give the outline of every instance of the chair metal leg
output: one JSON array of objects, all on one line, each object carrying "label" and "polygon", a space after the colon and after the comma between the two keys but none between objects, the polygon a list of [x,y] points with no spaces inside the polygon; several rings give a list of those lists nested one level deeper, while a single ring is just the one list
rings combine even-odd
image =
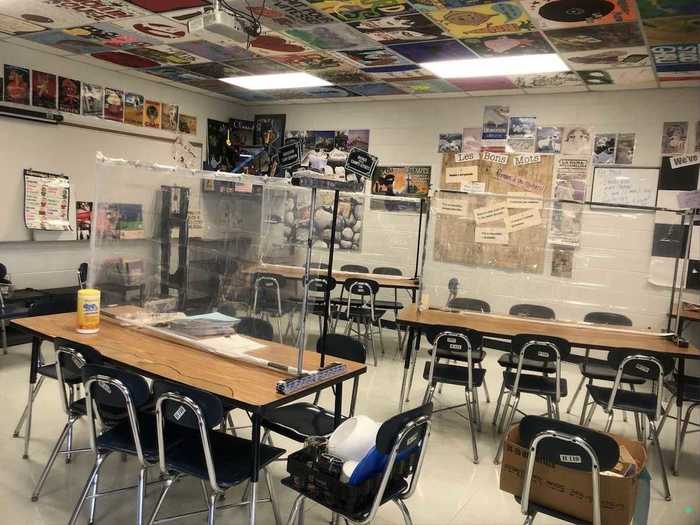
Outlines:
[{"label": "chair metal leg", "polygon": [[174,481],[174,480],[169,478],[164,480],[161,491],[153,511],[149,520],[148,525],[152,525],[155,521],[168,492]]},{"label": "chair metal leg", "polygon": [[[64,459],[66,464],[70,463],[73,455],[69,452],[73,449],[73,425],[71,425],[68,430],[66,442],[66,451],[68,451]],[[73,386],[69,386],[68,399],[68,406],[71,406],[75,398],[75,392]]]},{"label": "chair metal leg", "polygon": [[407,389],[406,390],[405,403],[409,402],[409,399],[415,373],[415,368],[417,357],[418,351],[412,348],[408,350],[412,353],[409,372]]},{"label": "chair metal leg", "polygon": [[279,317],[276,317],[276,321],[278,332],[279,338],[279,342],[283,344],[283,337],[281,321],[281,317],[277,316]]},{"label": "chair metal leg", "polygon": [[76,505],[69,521],[67,525],[74,525],[77,521],[78,517],[86,499],[94,484],[100,469],[109,454],[101,454],[97,453],[95,460],[95,463]]},{"label": "chair metal leg", "polygon": [[31,436],[32,411],[33,407],[33,386],[30,382],[28,393],[28,405],[25,428],[24,445],[23,459],[28,459],[29,444]]},{"label": "chair metal leg", "polygon": [[252,482],[251,480],[250,485],[250,492],[249,515],[249,521],[250,525],[255,525],[256,517],[257,492],[257,482]]},{"label": "chair metal leg", "polygon": [[215,525],[215,519],[216,505],[220,495],[218,493],[214,493],[210,495],[210,499],[208,507],[207,525]]},{"label": "chair metal leg", "polygon": [[496,405],[492,422],[492,426],[495,426],[498,420],[498,416],[501,409],[501,404],[504,392],[505,392],[505,385],[503,381],[502,381]]},{"label": "chair metal leg", "polygon": [[370,344],[372,351],[374,366],[377,367],[377,359],[375,346],[372,328],[370,324],[366,322],[365,324],[366,334],[368,333],[369,334]]},{"label": "chair metal leg", "polygon": [[567,414],[570,414],[573,406],[585,382],[585,376],[582,376],[582,377],[578,385],[572,398],[566,411]]},{"label": "chair metal leg", "polygon": [[[499,443],[499,445],[494,461],[495,465],[500,463],[501,455],[507,435],[507,430],[509,430],[512,424],[520,400],[519,396],[515,396],[515,401],[510,412],[506,429]],[[508,410],[508,404],[504,408],[504,417]]]},{"label": "chair metal leg", "polygon": [[469,428],[471,436],[473,453],[473,463],[477,464],[479,460],[478,453],[476,437],[475,424],[475,412],[474,405],[471,398],[471,394],[468,389],[465,389],[465,394],[467,406],[468,420],[469,424]]},{"label": "chair metal leg", "polygon": [[551,398],[548,396],[546,396],[547,413],[547,417],[551,419],[553,419],[553,412]]},{"label": "chair metal leg", "polygon": [[35,503],[38,499],[41,491],[55,460],[59,453],[70,429],[77,419],[74,417],[70,417],[64,427],[50,454],[49,458],[32,493],[31,500]]},{"label": "chair metal leg", "polygon": [[136,525],[143,525],[144,521],[144,504],[146,493],[146,487],[148,476],[148,472],[145,467],[141,466],[139,470],[139,474],[137,496],[137,502]]},{"label": "chair metal leg", "polygon": [[[676,430],[674,442],[674,453],[673,460],[672,473],[674,476],[678,476],[679,468],[679,456],[680,452],[682,431],[681,430],[682,406],[678,404],[677,408],[676,425]],[[687,428],[687,426],[684,422],[683,429]]]},{"label": "chair metal leg", "polygon": [[508,416],[509,409],[512,396],[512,391],[509,390],[507,395],[505,404],[503,408],[499,424],[497,428],[498,434],[503,432],[505,422]]},{"label": "chair metal leg", "polygon": [[[485,398],[485,402],[490,405],[490,397],[486,381],[484,380],[482,384],[484,390]],[[482,363],[480,361],[477,365],[479,369],[483,369]]]},{"label": "chair metal leg", "polygon": [[405,504],[403,500],[399,499],[394,499],[394,501],[400,510],[403,518],[405,525],[412,525],[413,523],[408,509]]},{"label": "chair metal leg", "polygon": [[296,498],[293,504],[291,512],[288,520],[286,525],[294,525],[302,503],[305,498],[301,493]]},{"label": "chair metal leg", "polygon": [[614,410],[610,410],[604,431],[604,432],[609,433],[612,427],[614,416]]},{"label": "chair metal leg", "polygon": [[270,502],[271,504],[276,525],[282,525],[282,521],[278,505],[273,487],[273,482],[268,468],[264,468],[265,480],[270,498]]},{"label": "chair metal leg", "polygon": [[649,421],[650,431],[653,435],[653,439],[658,458],[661,468],[662,473],[662,477],[664,485],[665,497],[666,501],[671,501],[671,495],[667,475],[666,468],[660,444],[656,427],[654,421],[650,418],[647,420]]},{"label": "chair metal leg", "polygon": [[586,420],[582,426],[589,427],[593,416],[596,410],[598,405],[594,402],[591,407],[586,416]]},{"label": "chair metal leg", "polygon": [[[590,394],[587,387],[586,392],[584,398],[583,406],[579,420],[579,425],[588,426],[584,422],[588,420],[587,416]],[[592,380],[589,380],[588,385],[592,385]],[[595,403],[591,408],[592,411],[595,407]]]},{"label": "chair metal leg", "polygon": [[[21,429],[24,424],[28,414],[30,405],[33,403],[36,398],[45,378],[44,376],[39,376],[36,384],[34,385],[32,393],[25,406],[21,416],[15,428],[13,433],[13,437],[19,437]],[[32,390],[31,386],[29,390]]]},{"label": "chair metal leg", "polygon": [[535,514],[531,514],[527,515],[525,520],[523,523],[523,525],[530,525],[533,523],[534,523],[535,518]]},{"label": "chair metal leg", "polygon": [[302,500],[299,510],[297,521],[297,525],[304,525],[305,517],[304,513],[305,511],[305,500]]},{"label": "chair metal leg", "polygon": [[482,431],[481,417],[480,410],[480,403],[478,394],[478,390],[476,387],[473,391],[472,395],[476,422],[477,426],[477,431],[480,432]]},{"label": "chair metal leg", "polygon": [[96,495],[99,490],[99,476],[100,472],[98,471],[95,476],[90,493],[91,498],[90,500],[89,515],[89,519],[88,521],[89,525],[92,525],[95,521],[97,499]]},{"label": "chair metal leg", "polygon": [[3,320],[0,320],[0,330],[2,337],[2,344],[3,354],[6,355],[8,354],[7,333],[6,335],[6,324],[5,319],[1,319]]},{"label": "chair metal leg", "polygon": [[661,434],[664,426],[668,417],[670,413],[671,407],[675,399],[675,395],[671,395],[668,401],[666,406],[663,411],[663,415],[661,420],[658,426],[658,430],[659,434]]}]

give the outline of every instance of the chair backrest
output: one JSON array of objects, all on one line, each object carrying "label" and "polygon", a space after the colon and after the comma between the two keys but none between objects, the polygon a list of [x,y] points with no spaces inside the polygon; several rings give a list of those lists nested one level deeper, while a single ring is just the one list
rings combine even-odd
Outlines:
[{"label": "chair backrest", "polygon": [[88,263],[84,262],[79,265],[77,273],[78,284],[79,288],[84,288],[87,286],[88,270]]},{"label": "chair backrest", "polygon": [[273,307],[277,309],[280,316],[282,313],[282,308],[281,289],[286,285],[286,278],[277,274],[267,273],[255,273],[253,276],[254,295],[253,300],[253,312],[256,313],[260,296],[264,306],[268,307]]},{"label": "chair backrest", "polygon": [[393,267],[375,267],[372,273],[377,274],[384,275],[401,276],[403,275],[401,270],[397,268]]},{"label": "chair backrest", "polygon": [[555,401],[559,402],[561,398],[561,361],[567,358],[571,351],[571,346],[569,342],[562,338],[535,334],[518,334],[512,337],[511,348],[511,352],[518,355],[518,363],[513,388],[513,392],[517,392],[518,389],[524,361],[529,360],[542,363],[546,365],[554,362],[556,371],[556,388]]},{"label": "chair backrest", "polygon": [[[428,376],[428,384],[432,386],[433,382],[434,373],[437,362],[439,350],[443,350],[452,354],[465,354],[467,358],[467,375],[468,383],[467,387],[471,392],[473,389],[473,371],[472,352],[481,348],[483,339],[482,335],[478,332],[472,330],[456,328],[447,326],[441,326],[437,327],[431,327],[427,334],[428,340],[433,346]],[[449,365],[456,367],[461,365]]]},{"label": "chair backrest", "polygon": [[126,413],[129,421],[138,459],[144,467],[146,463],[144,459],[141,441],[137,411],[148,403],[150,399],[150,391],[147,383],[143,377],[125,370],[98,364],[87,364],[82,369],[82,379],[85,386],[87,408],[90,431],[90,440],[92,448],[96,453],[96,433],[93,406],[104,421],[110,419],[114,413]]},{"label": "chair backrest", "polygon": [[308,288],[309,292],[321,293],[325,293],[327,289],[330,293],[330,291],[334,290],[337,285],[337,281],[333,277],[321,276],[316,276],[309,279],[308,284]]},{"label": "chair backrest", "polygon": [[661,412],[662,397],[660,393],[663,383],[663,378],[673,372],[675,363],[673,358],[669,356],[653,354],[641,350],[619,349],[608,352],[607,360],[610,367],[617,370],[615,382],[605,411],[609,413],[614,406],[615,399],[622,383],[622,376],[625,374],[652,381],[652,392],[656,397],[656,408],[655,413],[657,421]]},{"label": "chair backrest", "polygon": [[156,416],[159,460],[161,472],[166,475],[169,469],[167,464],[165,422],[194,431],[199,434],[210,484],[214,491],[221,492],[221,487],[219,487],[212,455],[209,430],[222,422],[224,415],[223,407],[220,399],[208,392],[171,382],[158,380],[153,383],[153,391],[156,398]]},{"label": "chair backrest", "polygon": [[235,326],[235,329],[238,334],[245,335],[256,338],[271,341],[274,339],[274,329],[269,321],[257,318],[249,317],[242,317]]},{"label": "chair backrest", "polygon": [[556,318],[555,313],[551,308],[545,306],[533,304],[516,304],[511,307],[509,313],[510,315],[536,318],[552,320]]},{"label": "chair backrest", "polygon": [[7,274],[7,270],[6,266],[2,263],[0,263],[0,282],[4,282],[8,281],[9,282],[6,278]]},{"label": "chair backrest", "polygon": [[366,360],[367,351],[363,343],[359,340],[352,337],[340,334],[328,334],[324,337],[319,338],[316,345],[316,351],[321,354],[324,350],[326,355],[335,357],[364,364]]},{"label": "chair backrest", "polygon": [[54,346],[56,354],[56,371],[63,408],[68,415],[69,411],[69,400],[67,396],[67,380],[82,378],[82,369],[89,364],[101,364],[103,360],[100,354],[91,346],[57,337],[54,341]]},{"label": "chair backrest", "polygon": [[375,296],[379,290],[379,284],[375,281],[370,279],[354,278],[348,278],[343,285],[344,289],[351,295],[355,295],[363,297]]},{"label": "chair backrest", "polygon": [[309,265],[310,268],[315,269],[328,269],[328,265],[327,263],[319,262],[311,262]]},{"label": "chair backrest", "polygon": [[340,267],[340,271],[344,272],[363,273],[369,273],[369,268],[365,266],[361,265],[353,264],[345,264]]},{"label": "chair backrest", "polygon": [[471,298],[455,297],[448,302],[448,307],[459,310],[472,311],[477,311],[485,313],[489,313],[491,310],[489,303],[485,301]]},{"label": "chair backrest", "polygon": [[632,326],[633,324],[631,320],[625,315],[611,312],[590,312],[584,316],[584,322],[589,322],[589,323],[610,325],[623,326]]},{"label": "chair backrest", "polygon": [[400,495],[401,499],[408,499],[415,490],[420,474],[430,434],[431,415],[433,410],[432,402],[389,418],[381,425],[377,434],[375,445],[377,451],[389,457],[384,469],[381,482],[370,511],[364,523],[372,522],[376,513],[384,498],[384,493],[387,487],[397,460],[400,454],[414,451],[418,453],[418,458],[413,469],[410,482],[406,489]]},{"label": "chair backrest", "polygon": [[590,472],[592,480],[592,502],[593,525],[601,525],[599,472],[612,469],[618,462],[620,453],[619,446],[611,436],[577,425],[566,422],[539,416],[525,416],[520,424],[520,437],[521,445],[529,449],[528,462],[521,497],[521,509],[524,514],[528,514],[531,484],[536,460],[542,460],[548,464],[559,465],[576,470]]}]

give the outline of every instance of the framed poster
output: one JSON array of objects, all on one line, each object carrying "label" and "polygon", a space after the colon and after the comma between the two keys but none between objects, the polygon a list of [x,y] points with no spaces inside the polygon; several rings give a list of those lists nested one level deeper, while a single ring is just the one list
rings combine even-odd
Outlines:
[{"label": "framed poster", "polygon": [[413,197],[423,197],[427,196],[430,186],[431,166],[379,166],[374,171],[372,178],[372,193],[378,195],[400,196]]},{"label": "framed poster", "polygon": [[255,115],[254,124],[254,130],[253,137],[254,145],[261,146],[269,146],[271,151],[277,151],[284,143],[286,119],[286,114],[277,114],[275,115]]}]

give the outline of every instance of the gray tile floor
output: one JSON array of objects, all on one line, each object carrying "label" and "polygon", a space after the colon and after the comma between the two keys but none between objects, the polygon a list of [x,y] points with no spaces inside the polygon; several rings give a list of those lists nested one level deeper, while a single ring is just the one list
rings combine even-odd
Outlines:
[{"label": "gray tile floor", "polygon": [[[31,503],[30,495],[50,450],[64,422],[55,384],[47,380],[36,401],[29,460],[22,460],[22,439],[12,439],[11,434],[25,402],[29,347],[12,347],[9,355],[0,357],[0,466],[0,523],[11,525],[50,525],[66,523],[92,464],[91,453],[77,455],[69,466],[59,459],[49,477],[39,502]],[[500,367],[495,363],[500,353],[491,351],[485,365],[492,401],[487,405],[482,398],[481,412],[485,425],[478,438],[481,463],[473,465],[467,422],[455,411],[435,415],[432,436],[420,485],[408,505],[416,525],[479,524],[505,525],[522,523],[519,507],[512,496],[499,490],[499,468],[491,462],[499,439],[490,424],[500,380]],[[700,523],[700,434],[690,434],[685,443],[680,476],[670,478],[673,501],[664,501],[657,458],[652,454],[649,467],[652,474],[650,524],[692,525]],[[387,347],[387,354],[362,378],[357,412],[381,420],[396,412],[403,364]],[[97,524],[120,525],[134,522],[135,492],[100,498],[97,511]],[[203,505],[199,485],[191,480],[184,480],[172,491],[164,507],[164,512],[190,511]],[[118,457],[111,457],[104,470],[102,478],[106,487],[116,487],[134,483],[137,470],[134,461],[121,462]],[[272,468],[282,513],[286,521],[294,495],[278,483],[285,472],[284,463],[277,463]],[[402,524],[398,508],[386,504],[377,515],[376,524]],[[435,400],[438,406],[457,404],[463,400],[463,390],[447,387]],[[306,505],[306,525],[327,523],[328,514],[318,506]],[[219,513],[216,523],[246,523],[245,510],[230,510]],[[674,425],[669,423],[663,431],[662,444],[667,464],[671,462]],[[527,413],[541,413],[545,408],[542,401],[522,398],[521,406]],[[620,417],[612,429],[631,438],[634,434],[634,423],[623,423]],[[260,524],[273,524],[274,520],[268,504],[260,504]],[[76,435],[76,446],[87,446],[86,424],[78,423]],[[425,383],[417,376],[410,406],[420,401]],[[577,383],[576,368],[567,364],[563,375],[568,379],[570,392]],[[153,485],[148,492],[147,513],[152,508],[158,487]],[[274,444],[294,451],[298,445],[277,437]],[[183,524],[206,523],[204,516],[178,521]],[[230,502],[241,497],[241,490],[231,490],[226,499]],[[595,428],[602,428],[604,421],[601,410],[594,419]],[[538,517],[536,523],[560,523],[545,517]],[[325,394],[321,401],[332,407],[331,394]],[[245,425],[247,420],[240,414],[235,417],[239,425]],[[46,344],[44,350],[47,359],[52,351]],[[392,334],[388,333],[386,339],[389,348]],[[573,414],[566,419],[576,421],[577,415]],[[157,467],[152,473],[153,480],[157,475]],[[416,370],[423,370],[420,360]]]}]

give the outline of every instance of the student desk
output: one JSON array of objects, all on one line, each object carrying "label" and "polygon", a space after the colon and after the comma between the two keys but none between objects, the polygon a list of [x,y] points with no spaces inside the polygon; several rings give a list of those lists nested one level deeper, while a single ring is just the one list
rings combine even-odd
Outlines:
[{"label": "student desk", "polygon": [[[288,403],[331,386],[335,386],[335,423],[339,425],[342,408],[342,385],[344,381],[354,378],[366,372],[365,365],[333,358],[347,366],[346,373],[292,394],[283,395],[276,392],[275,387],[278,380],[288,376],[284,373],[223,357],[148,335],[134,328],[103,320],[98,334],[80,334],[76,332],[76,313],[67,313],[13,320],[15,324],[32,335],[32,355],[30,364],[29,389],[30,397],[37,378],[36,370],[41,342],[60,337],[92,346],[107,360],[132,369],[149,377],[167,379],[210,392],[251,413],[252,425],[252,439],[255,444],[251,479],[254,484],[258,481],[261,422],[265,411]],[[287,345],[266,341],[259,341],[267,346],[250,354],[295,367],[297,350]],[[306,351],[304,358],[304,368],[309,369],[320,367],[320,354]],[[28,445],[31,416],[31,408],[25,430],[25,450]],[[255,504],[250,509],[250,523],[255,523]]]},{"label": "student desk", "polygon": [[618,327],[545,320],[487,313],[433,309],[421,312],[414,303],[401,311],[398,318],[398,323],[409,327],[399,410],[403,407],[407,380],[411,364],[415,359],[414,352],[418,352],[421,330],[435,326],[443,325],[476,330],[486,336],[509,338],[520,333],[555,336],[565,339],[574,346],[605,350],[634,349],[667,355],[678,359],[678,391],[677,404],[682,403],[685,374],[685,359],[700,359],[700,350],[691,345],[686,348],[679,347],[669,339],[651,332],[647,334]]}]

